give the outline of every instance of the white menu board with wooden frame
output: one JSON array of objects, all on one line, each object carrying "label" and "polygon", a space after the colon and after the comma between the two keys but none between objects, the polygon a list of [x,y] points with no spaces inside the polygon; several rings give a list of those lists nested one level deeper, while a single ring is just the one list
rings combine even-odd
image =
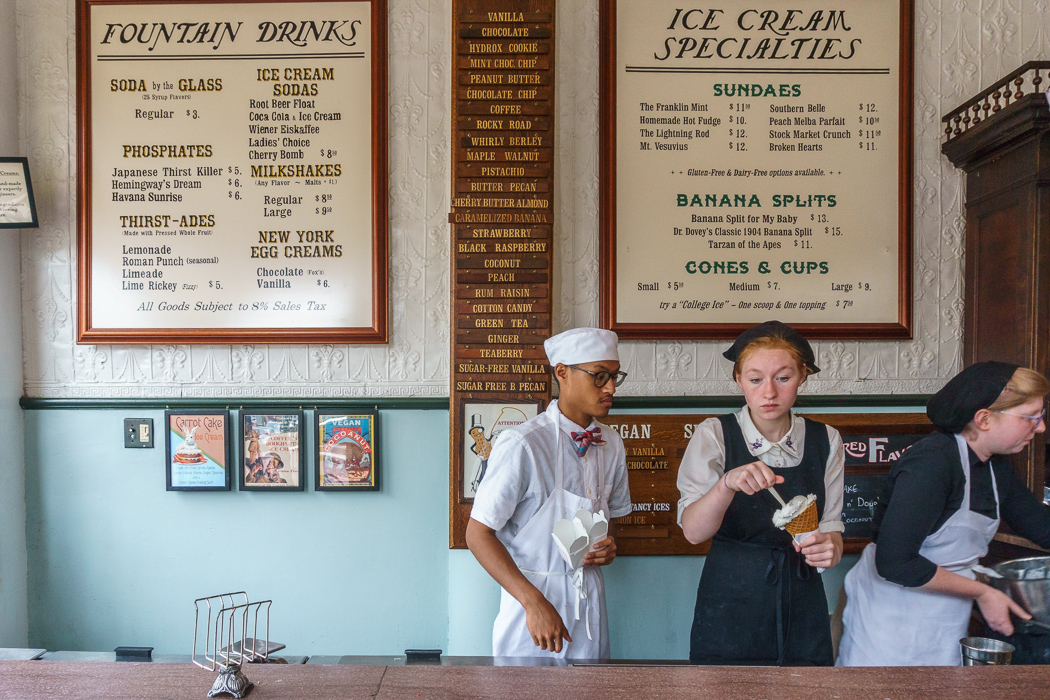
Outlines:
[{"label": "white menu board with wooden frame", "polygon": [[78,343],[387,342],[387,16],[385,0],[261,2],[77,0],[78,105]]},{"label": "white menu board with wooden frame", "polygon": [[610,0],[601,4],[601,321],[624,338],[731,338],[750,326],[776,317],[814,338],[911,338],[912,0],[803,0],[786,6],[725,0],[700,8],[664,0]]}]

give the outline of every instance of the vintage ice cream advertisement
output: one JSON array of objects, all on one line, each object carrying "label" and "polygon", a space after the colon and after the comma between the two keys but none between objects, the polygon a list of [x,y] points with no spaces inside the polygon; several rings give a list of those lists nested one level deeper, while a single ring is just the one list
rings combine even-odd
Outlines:
[{"label": "vintage ice cream advertisement", "polygon": [[227,429],[228,416],[225,412],[207,413],[183,411],[168,411],[167,416],[168,490],[227,490],[230,486],[230,479],[227,470],[228,452]]}]

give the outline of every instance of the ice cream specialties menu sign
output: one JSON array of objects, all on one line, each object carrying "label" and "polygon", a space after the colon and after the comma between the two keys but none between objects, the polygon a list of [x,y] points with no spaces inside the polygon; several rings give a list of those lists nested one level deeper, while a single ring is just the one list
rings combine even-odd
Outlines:
[{"label": "ice cream specialties menu sign", "polygon": [[603,184],[603,321],[623,337],[733,337],[742,327],[774,318],[800,326],[815,337],[910,337],[910,198],[911,0],[806,0],[790,4],[729,0],[699,7],[661,0],[621,0],[603,4]]},{"label": "ice cream specialties menu sign", "polygon": [[328,340],[386,342],[385,1],[253,3],[173,2],[157,4],[81,0],[78,16],[80,114],[80,342],[139,342],[150,339],[201,342],[240,340],[260,342]]}]

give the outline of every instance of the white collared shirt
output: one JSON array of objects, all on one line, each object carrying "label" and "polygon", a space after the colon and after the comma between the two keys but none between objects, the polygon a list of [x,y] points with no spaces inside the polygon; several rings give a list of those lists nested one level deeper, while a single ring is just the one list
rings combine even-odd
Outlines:
[{"label": "white collared shirt", "polygon": [[[681,496],[678,505],[678,523],[680,527],[684,510],[711,490],[724,475],[725,447],[721,424],[718,418],[709,418],[699,426],[688,444],[679,469],[677,483]],[[803,456],[806,426],[803,417],[792,412],[792,427],[779,442],[772,442],[766,439],[753,423],[747,406],[735,414],[750,454],[771,467],[790,468],[798,466]],[[825,501],[823,515],[819,527],[820,532],[841,532],[845,529],[841,521],[844,478],[844,453],[842,439],[837,430],[826,425],[830,446],[829,456],[825,468]]]},{"label": "white collared shirt", "polygon": [[632,512],[628,483],[625,451],[621,437],[616,431],[603,424],[592,422],[590,428],[599,427],[606,445],[591,445],[583,458],[577,454],[570,432],[582,432],[583,428],[561,414],[555,399],[547,410],[525,423],[503,431],[493,445],[486,473],[475,495],[470,517],[493,529],[505,544],[532,518],[553,491],[555,484],[555,438],[550,422],[557,416],[562,433],[561,446],[563,462],[563,488],[573,494],[588,499],[598,500],[599,469],[603,475],[600,481],[609,487],[608,501],[609,511],[606,516],[610,519],[627,515]]}]

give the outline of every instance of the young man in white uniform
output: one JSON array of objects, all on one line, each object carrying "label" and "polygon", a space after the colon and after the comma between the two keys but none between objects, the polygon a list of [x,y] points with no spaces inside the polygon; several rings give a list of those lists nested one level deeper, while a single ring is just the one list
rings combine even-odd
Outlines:
[{"label": "young man in white uniform", "polygon": [[492,448],[487,474],[476,493],[466,536],[469,548],[489,574],[501,585],[501,605],[493,629],[493,656],[545,656],[582,659],[609,659],[610,652],[601,567],[608,564],[616,557],[616,546],[612,535],[595,545],[578,570],[572,571],[557,550],[552,534],[556,521],[572,517],[581,509],[594,513],[603,510],[608,520],[631,513],[624,445],[618,433],[594,420],[608,415],[616,388],[627,375],[619,370],[617,336],[612,331],[579,327],[546,340],[544,346],[560,391],[545,412],[523,424],[502,432]]}]

